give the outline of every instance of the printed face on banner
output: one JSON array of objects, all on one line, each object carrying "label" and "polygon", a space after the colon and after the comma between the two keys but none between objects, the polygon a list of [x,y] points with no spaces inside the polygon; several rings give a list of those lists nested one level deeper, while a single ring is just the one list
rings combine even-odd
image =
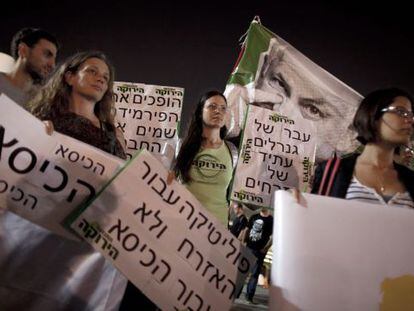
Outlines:
[{"label": "printed face on banner", "polygon": [[290,118],[264,108],[250,105],[248,112],[244,131],[239,160],[236,169],[231,196],[231,199],[255,205],[269,207],[271,203],[271,197],[275,190],[297,188],[306,191],[309,184],[315,157],[316,137],[313,123],[300,117]]},{"label": "printed face on banner", "polygon": [[174,157],[178,139],[178,127],[180,119],[184,92],[183,88],[149,85],[134,83],[114,82],[114,90],[116,114],[116,126],[122,131],[125,138],[126,148],[126,152],[129,158],[140,149],[146,149],[152,153],[168,168]]},{"label": "printed face on banner", "polygon": [[287,47],[274,39],[270,42],[268,51],[262,55],[262,66],[259,67],[255,84],[255,103],[264,102],[266,108],[270,108],[283,114],[289,114],[293,110],[299,110],[303,118],[316,122],[318,137],[318,156],[323,158],[331,156],[332,152],[336,150],[343,153],[353,152],[357,148],[356,133],[350,127],[356,110],[359,103],[352,92],[346,92],[347,88],[323,71],[313,71],[310,66]]},{"label": "printed face on banner", "polygon": [[74,238],[72,234],[65,230],[61,224],[65,217],[83,202],[94,197],[103,185],[119,168],[123,161],[86,144],[56,132],[51,136],[47,135],[44,124],[6,97],[0,96],[0,206],[56,233],[70,238]]},{"label": "printed face on banner", "polygon": [[[236,294],[241,287],[254,261],[254,255],[245,247],[213,216],[205,209],[185,187],[176,181],[170,184],[166,182],[168,172],[148,151],[143,150],[113,181],[91,205],[77,217],[72,224],[72,228],[105,257],[149,298],[163,310],[229,310]],[[114,206],[110,201],[114,196],[120,199]]]},{"label": "printed face on banner", "polygon": [[244,51],[227,84],[225,93],[232,116],[227,119],[226,124],[230,131],[230,136],[237,136],[243,128],[246,108],[250,103],[279,113],[288,116],[299,114],[305,119],[314,122],[317,132],[317,145],[316,162],[321,161],[331,157],[334,150],[339,154],[351,153],[360,145],[356,139],[356,133],[352,127],[353,118],[362,96],[313,62],[285,41],[260,24],[253,22],[249,29]]}]

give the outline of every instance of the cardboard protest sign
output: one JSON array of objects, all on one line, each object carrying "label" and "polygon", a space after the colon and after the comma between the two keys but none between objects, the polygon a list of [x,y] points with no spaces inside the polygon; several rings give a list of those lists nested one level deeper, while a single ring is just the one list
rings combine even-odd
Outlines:
[{"label": "cardboard protest sign", "polygon": [[178,131],[184,93],[184,89],[177,87],[170,87],[124,82],[114,82],[114,89],[117,126],[123,133],[125,138],[127,155],[131,158],[137,150],[145,148],[153,154],[163,163],[165,167],[169,167],[172,160],[173,160],[178,140]]},{"label": "cardboard protest sign", "polygon": [[414,212],[410,209],[387,207],[381,205],[314,195],[304,194],[305,206],[297,204],[289,192],[278,191],[275,198],[274,251],[272,274],[271,302],[270,309],[279,310],[410,310],[414,308],[413,292],[414,288],[414,250],[412,246],[414,241]]},{"label": "cardboard protest sign", "polygon": [[231,199],[260,206],[271,207],[271,198],[274,191],[280,189],[297,188],[304,191],[308,188],[314,162],[316,145],[316,134],[313,124],[299,116],[293,117],[286,117],[268,109],[250,105],[248,111],[241,147],[240,156],[235,173],[231,195]]},{"label": "cardboard protest sign", "polygon": [[0,206],[21,216],[58,234],[73,238],[60,224],[67,215],[83,201],[93,198],[97,192],[118,169],[123,161],[98,149],[61,134],[54,132],[51,136],[47,135],[44,124],[4,95],[0,96]]},{"label": "cardboard protest sign", "polygon": [[189,309],[196,310],[224,310],[229,309],[251,266],[254,256],[214,217],[210,215],[184,186],[175,181],[171,184],[166,184],[167,170],[147,151],[143,149],[119,174],[87,208],[73,218],[71,227],[96,249],[100,252],[148,297],[163,310]]}]

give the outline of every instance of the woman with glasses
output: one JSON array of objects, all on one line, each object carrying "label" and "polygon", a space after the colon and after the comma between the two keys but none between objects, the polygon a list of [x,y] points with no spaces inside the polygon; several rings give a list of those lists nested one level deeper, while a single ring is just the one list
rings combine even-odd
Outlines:
[{"label": "woman with glasses", "polygon": [[353,124],[358,134],[357,138],[364,146],[362,153],[354,155],[328,166],[326,162],[319,166],[316,172],[312,193],[324,193],[329,186],[330,196],[383,204],[381,205],[409,208],[414,208],[414,172],[407,168],[393,161],[395,152],[401,147],[405,148],[409,144],[413,131],[413,110],[414,102],[411,94],[396,88],[388,88],[375,91],[367,95],[362,101],[355,115]]},{"label": "woman with glasses", "polygon": [[237,151],[234,145],[224,140],[227,130],[225,126],[225,121],[227,110],[227,101],[223,94],[217,91],[209,91],[202,96],[197,106],[189,128],[187,136],[184,140],[173,169],[175,175],[186,185],[188,189],[199,201],[207,209],[220,220],[223,224],[227,226],[228,218],[228,211],[227,190],[231,180],[234,166],[237,158]]}]

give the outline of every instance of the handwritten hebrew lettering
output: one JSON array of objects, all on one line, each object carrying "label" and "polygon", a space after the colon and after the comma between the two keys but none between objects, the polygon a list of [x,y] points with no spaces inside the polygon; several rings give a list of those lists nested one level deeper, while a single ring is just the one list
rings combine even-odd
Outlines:
[{"label": "handwritten hebrew lettering", "polygon": [[292,137],[292,139],[296,140],[300,140],[300,132],[296,130],[293,130],[293,134],[294,134]]},{"label": "handwritten hebrew lettering", "polygon": [[[94,187],[88,183],[82,180],[79,179],[75,182],[83,186],[87,189],[89,193],[86,199],[84,200],[89,201],[94,198],[96,191]],[[78,191],[78,189],[72,189],[72,190],[67,199],[67,202],[72,202],[75,196]]]},{"label": "handwritten hebrew lettering", "polygon": [[189,249],[186,256],[187,259],[191,256],[194,250],[194,246],[192,242],[186,238],[185,238],[180,245],[177,250],[179,252],[183,249],[185,245],[188,245],[189,247]]},{"label": "handwritten hebrew lettering", "polygon": [[256,131],[259,132],[261,127],[262,127],[262,123],[256,119],[255,118],[254,123],[259,126],[257,127]]},{"label": "handwritten hebrew lettering", "polygon": [[140,144],[140,148],[138,149],[145,149],[149,150],[149,142],[145,141],[141,141]]},{"label": "handwritten hebrew lettering", "polygon": [[142,102],[142,95],[138,94],[134,94],[133,99],[133,104],[141,104]]},{"label": "handwritten hebrew lettering", "polygon": [[[150,151],[153,152],[159,152],[157,153],[161,152],[161,144],[157,142],[152,142],[151,149]],[[154,147],[156,146],[157,148]]]},{"label": "handwritten hebrew lettering", "polygon": [[272,125],[263,124],[263,128],[264,132],[268,134],[272,134],[274,130],[274,126]]},{"label": "handwritten hebrew lettering", "polygon": [[148,118],[147,118],[150,122],[152,119],[152,113],[153,112],[149,111],[146,110],[142,112],[145,114],[143,115],[148,114]]},{"label": "handwritten hebrew lettering", "polygon": [[7,143],[4,140],[4,135],[5,131],[4,127],[0,125],[0,143],[1,141],[0,148],[0,162],[1,160],[1,155],[4,147],[8,148],[13,146],[18,143],[17,139],[15,138],[14,138]]},{"label": "handwritten hebrew lettering", "polygon": [[[150,254],[150,256],[146,258],[146,261],[143,261],[142,259],[139,261],[143,266],[148,267],[155,263],[156,257],[156,253],[150,248],[148,248],[147,253],[148,254]],[[141,249],[142,254],[143,253],[143,249]]]},{"label": "handwritten hebrew lettering", "polygon": [[[177,299],[180,302],[186,307],[186,310],[199,311],[210,311],[212,306],[208,305],[204,307],[204,301],[201,296],[196,293],[192,290],[187,291],[187,286],[184,282],[183,280],[179,279],[177,280],[180,286]],[[175,307],[173,308],[178,311],[183,309]]]},{"label": "handwritten hebrew lettering", "polygon": [[[37,161],[37,157],[33,151],[28,148],[24,147],[19,147],[14,150],[10,153],[8,164],[9,162],[9,167],[15,172],[19,174],[25,174],[31,171],[32,171],[35,166]],[[21,163],[23,162],[28,162],[23,160],[30,158],[29,162],[25,165]],[[17,167],[17,163],[18,163],[23,167]],[[20,158],[16,161],[17,160],[15,159],[19,157]],[[4,143],[3,146],[5,146]]]},{"label": "handwritten hebrew lettering", "polygon": [[103,165],[102,164],[97,162],[94,168],[93,167],[93,171],[95,174],[98,170],[99,173],[97,174],[102,175],[103,175],[105,169]]},{"label": "handwritten hebrew lettering", "polygon": [[136,135],[141,136],[145,136],[146,134],[146,130],[147,130],[145,126],[142,126],[138,125],[137,128]]},{"label": "handwritten hebrew lettering", "polygon": [[190,211],[187,217],[187,220],[191,220],[190,219],[194,212],[194,207],[191,203],[186,200],[185,201],[185,205],[181,205],[183,206],[181,207],[179,212],[181,215],[186,208],[187,205],[190,209]]},{"label": "handwritten hebrew lettering", "polygon": [[[56,165],[55,164],[53,169],[59,173],[61,177],[61,181],[60,184],[53,186],[47,184],[43,184],[43,188],[51,192],[58,192],[63,190],[67,186],[69,178],[65,170],[60,167]],[[41,172],[45,172],[45,171],[48,166],[50,162],[46,160],[45,161],[40,169]]]},{"label": "handwritten hebrew lettering", "polygon": [[211,225],[210,223],[209,229],[208,240],[211,244],[215,245],[215,244],[219,243],[220,240],[222,236],[222,234],[218,231],[216,229],[213,225],[211,229],[210,227]]},{"label": "handwritten hebrew lettering", "polygon": [[183,287],[182,290],[177,299],[178,299],[179,302],[185,293],[187,288],[187,287],[184,282],[180,279],[178,279],[179,285],[180,283]]},{"label": "handwritten hebrew lettering", "polygon": [[277,179],[281,181],[286,181],[286,180],[288,176],[288,172],[278,171],[277,172]]},{"label": "handwritten hebrew lettering", "polygon": [[138,109],[133,109],[133,119],[136,119],[141,120],[143,115],[143,111]]},{"label": "handwritten hebrew lettering", "polygon": [[141,207],[139,207],[133,211],[133,214],[139,216],[139,212],[141,215],[140,219],[141,223],[144,223],[144,218],[152,214],[153,211],[151,210],[146,211],[146,204],[147,203],[143,202]]},{"label": "handwritten hebrew lettering", "polygon": [[162,129],[160,128],[154,128],[153,136],[151,137],[155,137],[160,138],[162,137]]},{"label": "handwritten hebrew lettering", "polygon": [[255,137],[254,140],[254,146],[259,147],[263,147],[263,140],[259,137]]},{"label": "handwritten hebrew lettering", "polygon": [[[19,201],[23,199],[24,195],[24,193],[21,189],[14,186],[12,186],[11,191],[12,194],[11,199],[15,201]],[[13,196],[13,194],[17,194],[17,196]]]},{"label": "handwritten hebrew lettering", "polygon": [[122,247],[127,251],[132,252],[130,251],[135,251],[139,245],[140,239],[139,241],[139,237],[136,234],[132,233],[126,234],[122,241]]},{"label": "handwritten hebrew lettering", "polygon": [[[171,122],[178,122],[178,114],[174,112],[170,112],[169,115],[168,121]],[[176,120],[173,120],[174,119]]]},{"label": "handwritten hebrew lettering", "polygon": [[125,133],[125,131],[126,123],[124,122],[117,122],[117,126],[115,126],[123,132],[121,133]]},{"label": "handwritten hebrew lettering", "polygon": [[117,113],[118,112],[122,112],[121,116],[122,118],[126,118],[126,114],[128,110],[128,108],[122,107],[118,107]]},{"label": "handwritten hebrew lettering", "polygon": [[[207,224],[208,220],[208,219],[202,212],[198,212],[198,216],[194,217],[193,221],[189,227],[190,230],[192,230],[194,226],[198,221],[202,219],[202,221],[198,224],[197,229],[201,229],[203,226]],[[192,214],[192,212],[187,218],[187,220],[189,220]]]},{"label": "handwritten hebrew lettering", "polygon": [[[165,274],[161,277],[160,281],[163,282],[164,282],[169,275],[171,271],[171,267],[165,260],[161,259],[160,261],[163,266],[164,266],[166,270]],[[158,271],[161,266],[157,264],[151,272],[153,275]]]},{"label": "handwritten hebrew lettering", "polygon": [[284,128],[283,130],[288,132],[288,137],[291,138],[291,130],[287,128]]},{"label": "handwritten hebrew lettering", "polygon": [[148,105],[154,105],[155,101],[155,97],[153,96],[148,96],[148,98],[152,100],[152,102],[148,101],[147,102]]},{"label": "handwritten hebrew lettering", "polygon": [[165,121],[166,121],[168,117],[167,113],[163,112],[160,112],[158,116],[159,116],[159,120],[160,122]]},{"label": "handwritten hebrew lettering", "polygon": [[[166,103],[166,98],[162,97],[157,97],[157,106],[164,106]],[[168,102],[169,102],[169,100],[171,99],[167,98]]]},{"label": "handwritten hebrew lettering", "polygon": [[129,101],[129,95],[131,95],[127,93],[125,94],[126,93],[122,93],[120,94],[121,98],[120,96],[120,101],[118,102],[123,103],[121,102],[128,103]]},{"label": "handwritten hebrew lettering", "polygon": [[182,103],[181,99],[177,98],[172,98],[171,103],[171,107],[175,107],[176,105],[175,105],[177,102],[177,106],[180,108],[181,108],[181,103]]},{"label": "handwritten hebrew lettering", "polygon": [[176,133],[176,129],[164,129],[164,134],[166,138],[172,138],[174,137]]}]

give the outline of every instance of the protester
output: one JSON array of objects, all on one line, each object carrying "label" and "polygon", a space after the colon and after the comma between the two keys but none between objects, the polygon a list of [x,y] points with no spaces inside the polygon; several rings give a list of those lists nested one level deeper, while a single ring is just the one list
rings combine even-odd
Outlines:
[{"label": "protester", "polygon": [[243,234],[244,240],[247,246],[257,258],[256,262],[251,271],[251,275],[247,283],[246,294],[246,300],[250,303],[254,303],[253,299],[255,294],[259,276],[267,252],[272,245],[273,221],[273,217],[267,207],[262,207],[259,213],[252,215],[249,220],[248,225]]},{"label": "protester", "polygon": [[230,231],[231,233],[241,241],[242,241],[242,233],[245,228],[246,228],[248,221],[247,217],[244,213],[244,209],[243,204],[239,202],[234,201],[230,204],[234,212],[234,216],[231,222]]},{"label": "protester", "polygon": [[184,140],[173,169],[176,176],[186,185],[188,190],[199,200],[201,204],[215,216],[227,227],[228,217],[228,209],[227,192],[231,179],[237,156],[237,151],[234,145],[224,140],[226,133],[226,128],[224,124],[227,111],[227,104],[226,99],[223,94],[217,91],[209,91],[202,96],[197,106],[189,128],[187,137]]},{"label": "protester", "polygon": [[54,68],[59,45],[55,37],[44,30],[37,28],[23,28],[14,35],[11,44],[11,53],[15,61],[11,72],[5,73],[0,73],[0,93],[4,93],[14,101],[25,108],[26,103],[46,80]]},{"label": "protester", "polygon": [[[35,225],[9,212],[2,220],[2,231],[0,254],[0,304],[4,310],[110,310],[117,309],[125,291],[127,281],[116,269],[88,244],[63,238]],[[113,106],[112,92],[114,73],[104,54],[97,52],[84,52],[75,55],[64,62],[29,105],[32,113],[39,118],[50,121],[50,126],[63,133],[124,159],[125,155],[121,142],[116,136],[111,110]]]},{"label": "protester", "polygon": [[329,182],[322,183],[323,179],[328,180],[332,179],[331,191],[326,195],[353,200],[359,200],[374,203],[378,203],[384,206],[392,206],[410,208],[414,208],[414,182],[414,172],[403,166],[393,162],[395,150],[401,146],[408,145],[413,132],[413,99],[411,95],[404,91],[397,88],[390,88],[377,90],[367,95],[362,101],[354,118],[353,125],[358,133],[357,139],[365,146],[361,154],[355,154],[340,161],[336,173],[332,169],[335,165],[328,166],[326,162],[317,167],[312,193],[326,194]]}]

